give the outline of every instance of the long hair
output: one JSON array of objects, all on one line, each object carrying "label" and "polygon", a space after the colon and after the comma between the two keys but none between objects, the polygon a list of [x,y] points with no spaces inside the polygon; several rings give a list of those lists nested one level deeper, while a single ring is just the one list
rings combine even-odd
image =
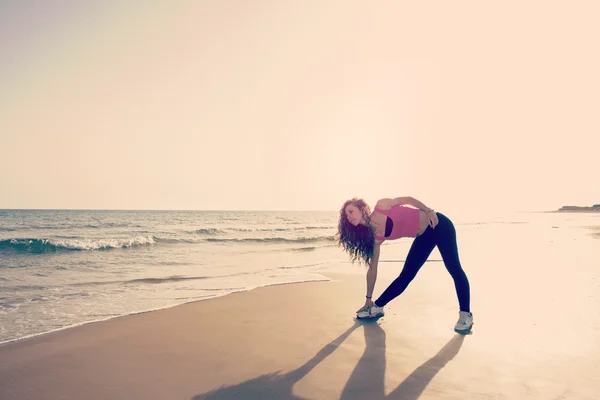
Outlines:
[{"label": "long hair", "polygon": [[[363,199],[354,198],[345,202],[340,211],[337,238],[338,246],[343,248],[349,255],[352,263],[357,261],[368,266],[374,254],[374,229],[370,223],[370,216],[371,212],[370,208]],[[366,222],[366,226],[361,224],[354,226],[348,221],[345,210],[349,204],[353,204],[362,212]]]}]

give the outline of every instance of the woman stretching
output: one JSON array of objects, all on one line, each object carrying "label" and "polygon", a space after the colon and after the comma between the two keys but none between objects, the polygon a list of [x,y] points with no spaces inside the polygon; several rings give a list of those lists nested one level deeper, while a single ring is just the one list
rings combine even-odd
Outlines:
[{"label": "woman stretching", "polygon": [[[411,197],[399,197],[399,198],[379,200],[372,212],[364,200],[355,198],[345,202],[341,210],[338,228],[338,238],[340,246],[349,253],[352,262],[359,261],[368,265],[366,302],[357,312],[357,318],[376,318],[384,315],[384,306],[404,291],[428,258],[435,246],[437,245],[446,268],[453,278],[460,308],[458,321],[455,326],[455,331],[462,334],[470,333],[473,322],[473,317],[470,311],[470,288],[468,279],[460,264],[454,225],[447,217],[427,207],[421,202]],[[403,237],[415,237],[400,274],[387,288],[375,302],[371,301],[376,279],[381,243],[386,240],[394,240]]]}]

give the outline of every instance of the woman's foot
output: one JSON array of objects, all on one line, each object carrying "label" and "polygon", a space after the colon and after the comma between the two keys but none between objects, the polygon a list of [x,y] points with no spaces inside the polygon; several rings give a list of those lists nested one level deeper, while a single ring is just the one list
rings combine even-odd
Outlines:
[{"label": "woman's foot", "polygon": [[471,330],[473,323],[473,316],[471,312],[461,311],[459,313],[459,318],[454,328],[455,332],[462,334],[468,334]]},{"label": "woman's foot", "polygon": [[374,302],[373,305],[368,309],[361,311],[357,313],[357,319],[376,318],[383,316],[384,316],[384,308],[382,307],[378,307]]}]

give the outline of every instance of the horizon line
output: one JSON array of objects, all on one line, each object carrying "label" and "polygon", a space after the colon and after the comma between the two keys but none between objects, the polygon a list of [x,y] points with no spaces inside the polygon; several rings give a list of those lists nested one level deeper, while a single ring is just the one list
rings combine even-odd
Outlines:
[{"label": "horizon line", "polygon": [[[315,209],[304,209],[300,210],[284,209],[139,209],[115,208],[113,209],[107,208],[31,208],[0,208],[0,211],[132,211],[155,212],[339,212],[339,210]],[[551,209],[539,210],[505,210],[507,211],[520,213],[537,212],[545,213],[546,212],[559,212],[559,209]]]},{"label": "horizon line", "polygon": [[333,211],[337,212],[339,210],[313,209],[295,210],[287,209],[289,210],[279,209],[135,209],[117,208],[113,209],[107,208],[106,209],[102,208],[0,208],[0,211],[191,211],[195,212],[199,211],[220,212],[275,212],[329,212]]}]

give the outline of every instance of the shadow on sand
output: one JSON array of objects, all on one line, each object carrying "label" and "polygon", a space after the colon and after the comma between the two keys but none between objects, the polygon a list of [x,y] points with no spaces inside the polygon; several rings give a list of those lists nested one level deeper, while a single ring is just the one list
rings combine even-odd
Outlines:
[{"label": "shadow on sand", "polygon": [[306,400],[292,393],[293,386],[303,378],[322,361],[335,351],[352,332],[360,326],[364,328],[366,344],[364,352],[343,389],[340,400],[362,399],[383,400],[417,400],[429,383],[440,370],[458,354],[464,339],[463,335],[455,334],[437,354],[413,371],[399,386],[386,396],[384,390],[384,382],[386,361],[385,356],[385,332],[376,321],[368,321],[364,322],[356,320],[354,325],[324,347],[311,359],[297,369],[284,374],[278,372],[257,377],[236,385],[221,387],[212,391],[194,396],[191,400],[258,399],[289,399]]}]

